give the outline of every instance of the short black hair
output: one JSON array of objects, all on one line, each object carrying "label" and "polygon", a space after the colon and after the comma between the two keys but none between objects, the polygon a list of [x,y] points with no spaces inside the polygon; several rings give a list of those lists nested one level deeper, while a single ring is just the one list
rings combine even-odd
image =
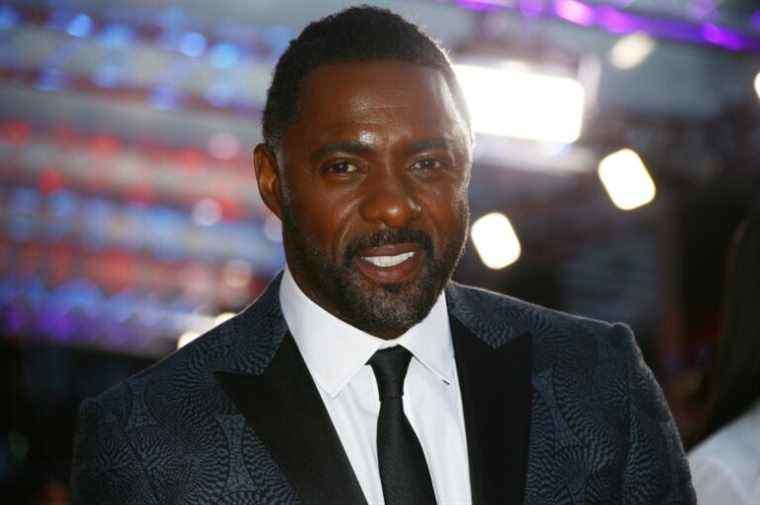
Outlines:
[{"label": "short black hair", "polygon": [[297,119],[301,84],[311,72],[320,66],[351,61],[397,60],[434,68],[442,73],[449,87],[460,113],[469,127],[469,116],[461,89],[458,84],[448,57],[443,49],[433,40],[416,26],[398,15],[386,9],[363,5],[349,8],[311,23],[290,44],[277,63],[267,97],[263,118],[263,135],[266,145],[273,150],[277,149],[286,131]]}]

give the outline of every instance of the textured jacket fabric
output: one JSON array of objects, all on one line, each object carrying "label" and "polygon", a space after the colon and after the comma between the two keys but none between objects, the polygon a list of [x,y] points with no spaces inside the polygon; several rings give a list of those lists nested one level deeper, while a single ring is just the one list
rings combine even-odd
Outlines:
[{"label": "textured jacket fabric", "polygon": [[[81,404],[72,473],[73,503],[81,505],[126,504],[366,504],[314,387],[293,343],[279,307],[278,277],[255,303],[233,318],[153,366]],[[467,393],[463,392],[474,504],[521,503],[532,505],[575,504],[696,504],[680,440],[663,397],[628,328],[564,314],[498,294],[450,283],[446,291],[458,364]],[[520,368],[525,368],[525,388],[511,385],[520,381]]]}]

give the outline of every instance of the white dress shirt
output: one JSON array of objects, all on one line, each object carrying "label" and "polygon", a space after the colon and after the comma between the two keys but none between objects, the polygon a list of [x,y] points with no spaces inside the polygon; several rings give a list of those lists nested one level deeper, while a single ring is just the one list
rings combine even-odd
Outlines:
[{"label": "white dress shirt", "polygon": [[379,472],[376,441],[377,420],[380,406],[377,384],[373,371],[367,362],[377,350],[401,344],[413,354],[404,384],[404,411],[420,442],[429,468],[438,505],[467,505],[471,503],[468,459],[463,410],[445,298],[442,293],[426,318],[396,339],[384,340],[365,333],[328,313],[304,294],[286,267],[282,280],[279,294],[283,315],[319,392],[368,503],[372,505],[383,505],[384,501]]},{"label": "white dress shirt", "polygon": [[750,411],[717,432],[690,452],[688,458],[692,474],[692,479],[699,505],[760,505],[760,400]]}]

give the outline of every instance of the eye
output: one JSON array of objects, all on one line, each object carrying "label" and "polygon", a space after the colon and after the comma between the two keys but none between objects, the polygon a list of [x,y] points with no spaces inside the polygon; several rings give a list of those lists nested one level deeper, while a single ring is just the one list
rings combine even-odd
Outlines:
[{"label": "eye", "polygon": [[329,175],[346,175],[354,173],[358,171],[358,167],[354,163],[347,161],[340,161],[335,163],[331,163],[327,165],[322,168],[322,172]]},{"label": "eye", "polygon": [[442,169],[444,167],[444,163],[439,160],[431,158],[427,158],[416,161],[411,167],[412,170],[423,171],[434,171]]}]

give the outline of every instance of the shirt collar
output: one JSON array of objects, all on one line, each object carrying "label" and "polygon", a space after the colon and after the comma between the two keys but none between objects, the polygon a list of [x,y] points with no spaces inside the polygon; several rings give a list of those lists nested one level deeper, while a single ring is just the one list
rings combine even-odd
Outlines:
[{"label": "shirt collar", "polygon": [[377,350],[402,344],[425,368],[448,384],[452,382],[455,371],[453,348],[445,298],[443,291],[426,317],[399,337],[392,340],[383,340],[360,330],[337,318],[325,310],[303,293],[286,266],[280,287],[279,294],[282,311],[290,331],[315,382],[331,397],[336,397]]}]

